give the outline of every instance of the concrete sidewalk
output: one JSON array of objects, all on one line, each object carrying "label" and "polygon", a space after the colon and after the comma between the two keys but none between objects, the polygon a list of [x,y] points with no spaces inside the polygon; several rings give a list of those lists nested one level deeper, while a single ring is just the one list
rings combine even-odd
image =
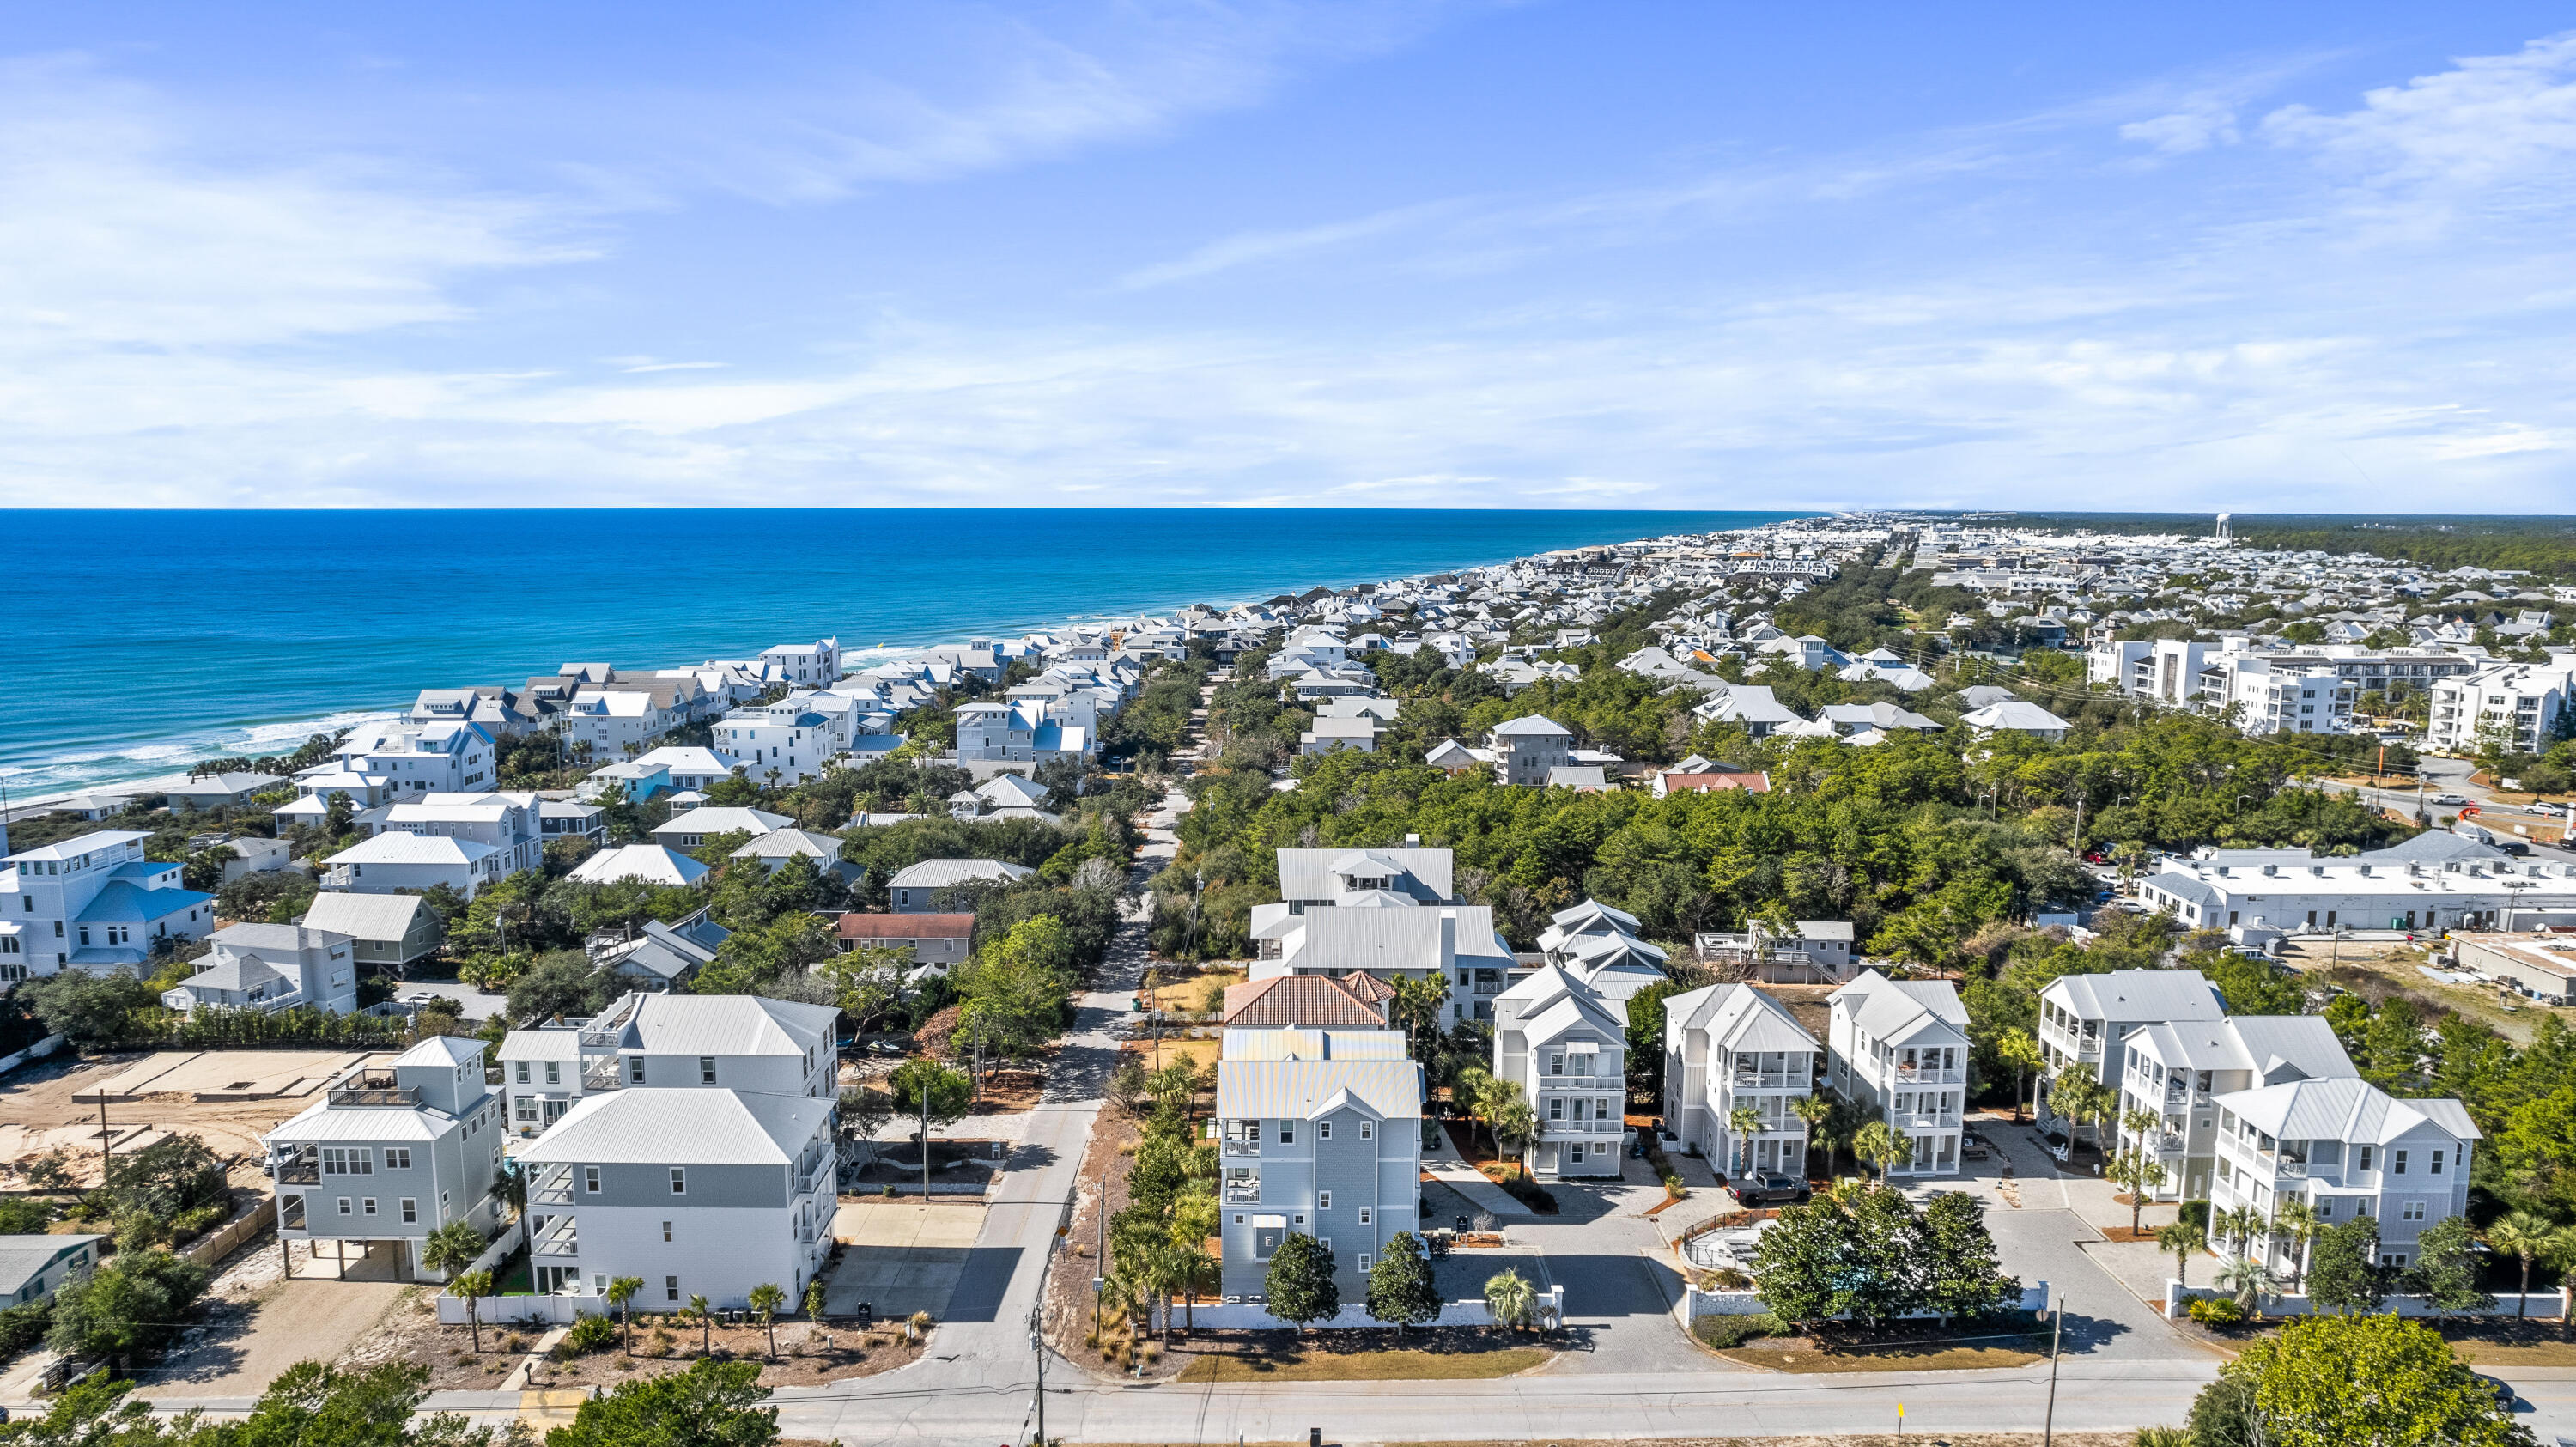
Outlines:
[{"label": "concrete sidewalk", "polygon": [[1457,1154],[1447,1138],[1445,1129],[1437,1132],[1438,1146],[1424,1151],[1423,1166],[1428,1173],[1466,1198],[1479,1210],[1503,1219],[1534,1219],[1536,1214],[1486,1178],[1474,1167]]}]

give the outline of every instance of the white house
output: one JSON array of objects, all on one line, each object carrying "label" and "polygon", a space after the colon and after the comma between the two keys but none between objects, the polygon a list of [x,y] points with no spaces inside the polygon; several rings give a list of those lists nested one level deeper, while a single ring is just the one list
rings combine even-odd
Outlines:
[{"label": "white house", "polygon": [[793,820],[787,816],[747,807],[700,806],[674,816],[650,832],[656,843],[678,851],[695,850],[709,839],[726,834],[739,833],[755,837],[792,824]]},{"label": "white house", "polygon": [[1489,732],[1488,742],[1497,781],[1507,785],[1546,787],[1554,770],[1577,764],[1571,731],[1541,716],[1527,716],[1500,723]]},{"label": "white house", "polygon": [[732,755],[712,749],[693,746],[661,746],[639,755],[634,762],[638,765],[663,769],[673,790],[704,792],[732,776],[738,767],[748,769],[746,762]]},{"label": "white house", "polygon": [[1091,748],[1091,733],[1083,727],[1049,721],[1037,706],[1027,703],[975,703],[955,709],[956,757],[961,762],[1003,762],[1042,763],[1087,756]]},{"label": "white house", "polygon": [[781,644],[762,649],[759,660],[774,671],[774,675],[807,687],[821,687],[838,681],[841,677],[841,650],[836,637],[826,637],[807,644]]},{"label": "white house", "polygon": [[633,879],[660,886],[686,886],[712,872],[709,866],[660,844],[636,844],[600,850],[586,858],[571,871],[568,877],[582,883],[604,884]]},{"label": "white house", "polygon": [[378,827],[379,834],[401,832],[424,838],[455,839],[490,846],[497,854],[499,874],[506,875],[542,867],[544,838],[538,796],[527,792],[433,793],[412,797],[388,806]]},{"label": "white house", "polygon": [[324,889],[368,893],[424,890],[444,884],[469,899],[485,887],[516,871],[508,868],[508,852],[474,840],[398,832],[385,832],[328,857],[321,883]]},{"label": "white house", "polygon": [[356,963],[352,936],[298,925],[234,924],[210,936],[211,951],[202,967],[186,981],[162,994],[162,1003],[170,1009],[192,1012],[205,1006],[272,1012],[304,1006],[333,1014],[348,1014],[357,1008]]},{"label": "white house", "polygon": [[1912,1144],[1911,1156],[1888,1167],[1889,1176],[1944,1176],[1958,1173],[1968,1066],[1967,1013],[1949,981],[1894,980],[1871,968],[1829,996],[1829,1083],[1835,1092],[1900,1132]]},{"label": "white house", "polygon": [[489,732],[471,723],[448,722],[380,727],[356,732],[336,750],[344,774],[386,780],[390,798],[408,798],[430,793],[462,793],[489,790],[497,777],[497,749]]},{"label": "white house", "polygon": [[[2121,1150],[2140,1149],[2155,1155],[2165,1170],[2166,1180],[2151,1193],[2158,1199],[2206,1199],[2209,1195],[2217,1148],[2217,1097],[2298,1080],[2351,1077],[2357,1073],[2323,1016],[2302,1016],[2234,1017],[2134,1027],[2123,1034],[2118,1137]],[[2154,1112],[2159,1124],[2143,1132],[2128,1129],[2126,1118],[2138,1111]]]},{"label": "white house", "polygon": [[[2473,1146],[2482,1136],[2459,1101],[2452,1099],[2396,1099],[2357,1077],[2289,1081],[2222,1095],[2215,1098],[2217,1150],[2210,1197],[2213,1216],[2247,1205],[2274,1221],[2285,1199],[2308,1200],[2322,1226],[2338,1225],[2360,1215],[2377,1218],[2382,1265],[2401,1268],[2412,1260],[2422,1231],[2466,1210]],[[2253,1244],[2253,1253],[2284,1273],[2292,1268],[2292,1247],[2277,1232]]]},{"label": "white house", "polygon": [[2218,1022],[2226,1014],[2224,999],[2206,977],[2193,970],[2124,970],[2059,976],[2040,991],[2037,1038],[2042,1052],[2044,1079],[2054,1080],[2072,1065],[2091,1065],[2098,1082],[2116,1091],[2122,1086],[2125,1056],[2122,1044],[2129,1032],[2146,1025]]},{"label": "white house", "polygon": [[0,983],[49,976],[71,966],[99,972],[144,964],[155,941],[198,939],[213,930],[213,896],[181,886],[181,864],[146,860],[143,831],[97,831],[0,858]]},{"label": "white house", "polygon": [[638,1086],[674,1089],[719,1089],[837,1099],[833,1007],[738,995],[704,996],[637,991],[624,995],[598,1016],[508,1032],[498,1052],[512,1130],[525,1136],[547,1128],[586,1095]]},{"label": "white house", "polygon": [[1962,724],[1982,736],[1999,732],[2023,733],[2048,742],[2062,741],[2069,727],[2068,723],[2038,705],[2019,700],[2005,700],[1975,710],[1962,717]]},{"label": "white house", "polygon": [[278,1230],[282,1240],[359,1242],[369,1251],[389,1246],[395,1273],[418,1279],[418,1250],[423,1238],[450,1222],[467,1221],[487,1234],[497,1227],[497,1204],[490,1193],[502,1156],[503,1127],[500,1098],[487,1086],[481,1041],[437,1035],[396,1056],[390,1067],[358,1067],[326,1087],[322,1099],[262,1137],[278,1203]]},{"label": "white house", "polygon": [[1519,1085],[1535,1112],[1539,1131],[1523,1148],[1524,1166],[1543,1178],[1618,1177],[1624,1140],[1626,1008],[1563,969],[1548,965],[1535,971],[1494,997],[1493,1075]]},{"label": "white house", "polygon": [[[1666,1125],[1684,1144],[1731,1174],[1802,1174],[1806,1163],[1807,1126],[1795,1112],[1795,1102],[1812,1094],[1821,1046],[1778,1001],[1748,984],[1716,984],[1665,998],[1664,1114]],[[1733,1112],[1748,1106],[1762,1117],[1758,1131],[1740,1137],[1734,1129]]]}]

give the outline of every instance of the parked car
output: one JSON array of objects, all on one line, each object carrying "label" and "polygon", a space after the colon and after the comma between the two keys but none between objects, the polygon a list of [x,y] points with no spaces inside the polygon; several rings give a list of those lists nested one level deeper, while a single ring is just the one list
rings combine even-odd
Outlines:
[{"label": "parked car", "polygon": [[1800,1202],[1809,1199],[1811,1189],[1803,1179],[1781,1174],[1758,1174],[1745,1177],[1734,1184],[1733,1191],[1739,1201],[1748,1206],[1779,1202]]},{"label": "parked car", "polygon": [[2446,792],[2435,796],[2432,802],[2438,805],[2453,806],[2463,805],[2469,802],[2466,797],[2455,793]]},{"label": "parked car", "polygon": [[1991,1154],[1991,1150],[1987,1142],[1972,1134],[1963,1134],[1961,1152],[1963,1159],[1987,1159]]}]

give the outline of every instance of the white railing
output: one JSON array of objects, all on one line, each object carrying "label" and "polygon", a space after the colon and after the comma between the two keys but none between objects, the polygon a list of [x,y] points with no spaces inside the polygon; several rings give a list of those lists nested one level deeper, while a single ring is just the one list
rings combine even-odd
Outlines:
[{"label": "white railing", "polygon": [[536,1235],[531,1245],[532,1254],[540,1256],[578,1257],[577,1218],[566,1216],[552,1221]]}]

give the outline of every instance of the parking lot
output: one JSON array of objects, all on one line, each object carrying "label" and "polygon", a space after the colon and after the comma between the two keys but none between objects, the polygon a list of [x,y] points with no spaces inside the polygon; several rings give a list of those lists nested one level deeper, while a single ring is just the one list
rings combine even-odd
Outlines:
[{"label": "parking lot", "polygon": [[826,1278],[826,1311],[836,1316],[854,1314],[863,1302],[881,1317],[905,1316],[924,1310],[941,1320],[948,1319],[956,1288],[970,1261],[987,1212],[981,1201],[900,1198],[893,1200],[849,1200],[838,1206],[832,1234],[847,1247],[839,1264]]}]

